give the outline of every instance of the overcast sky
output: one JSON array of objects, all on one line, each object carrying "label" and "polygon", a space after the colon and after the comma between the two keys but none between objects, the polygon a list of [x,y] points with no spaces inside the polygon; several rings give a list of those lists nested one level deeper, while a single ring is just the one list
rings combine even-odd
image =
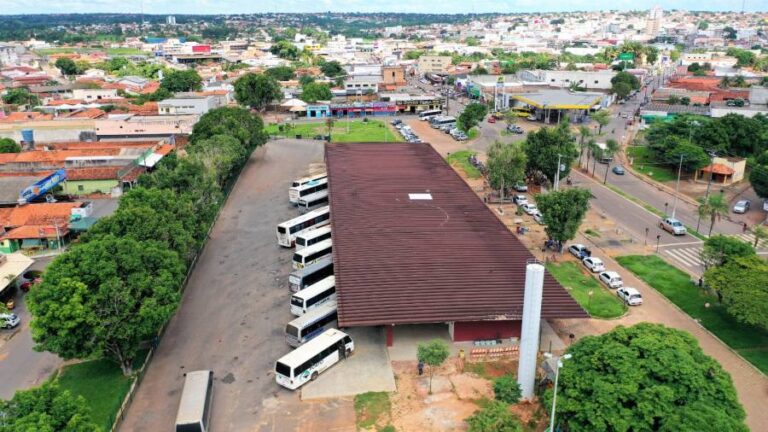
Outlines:
[{"label": "overcast sky", "polygon": [[[655,3],[633,0],[415,0],[193,0],[46,0],[0,0],[0,14],[51,13],[139,12],[143,6],[144,12],[150,14],[212,14],[278,12],[317,12],[321,11],[370,12],[374,11],[432,13],[436,12],[455,13],[480,12],[523,12],[579,10],[616,9],[626,10],[650,8]],[[669,0],[660,3],[666,9],[711,10],[741,10],[741,0]],[[768,0],[744,0],[746,11],[768,11]]]}]

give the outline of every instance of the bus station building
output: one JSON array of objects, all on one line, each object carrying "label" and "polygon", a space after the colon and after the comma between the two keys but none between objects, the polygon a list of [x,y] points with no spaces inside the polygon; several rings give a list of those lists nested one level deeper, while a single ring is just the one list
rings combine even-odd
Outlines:
[{"label": "bus station building", "polygon": [[[333,256],[340,327],[382,326],[386,328],[387,344],[392,346],[395,326],[422,324],[445,324],[453,341],[466,341],[515,338],[520,337],[526,265],[535,258],[429,144],[399,143],[339,144],[327,145],[325,155],[328,175],[333,235]],[[541,319],[586,318],[587,314],[551,275],[545,274]]]}]

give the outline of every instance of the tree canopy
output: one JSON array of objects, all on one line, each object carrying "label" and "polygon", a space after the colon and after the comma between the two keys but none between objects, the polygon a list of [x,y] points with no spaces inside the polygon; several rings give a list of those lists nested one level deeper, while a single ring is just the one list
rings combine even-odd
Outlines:
[{"label": "tree canopy", "polygon": [[487,164],[488,168],[488,179],[492,188],[498,189],[504,186],[508,188],[519,182],[523,182],[525,178],[526,160],[526,155],[520,143],[509,143],[505,144],[497,141],[489,147]]},{"label": "tree canopy", "polygon": [[275,55],[281,58],[289,60],[298,60],[300,52],[296,45],[284,40],[274,43],[270,48],[270,52]]},{"label": "tree canopy", "polygon": [[189,140],[193,144],[200,140],[207,139],[215,135],[229,135],[238,139],[245,148],[252,150],[266,142],[267,137],[263,130],[263,120],[258,116],[254,115],[247,110],[242,108],[232,107],[222,107],[211,110],[202,116],[193,128],[193,132]]},{"label": "tree canopy", "polygon": [[273,78],[278,81],[287,81],[295,78],[296,77],[294,69],[288,66],[278,66],[269,68],[264,71],[264,74],[268,76]]},{"label": "tree canopy", "polygon": [[345,71],[339,62],[334,60],[334,61],[323,62],[319,65],[322,72],[326,77],[333,78],[342,75],[346,73]]},{"label": "tree canopy", "polygon": [[64,57],[59,57],[54,64],[57,69],[59,69],[63,75],[68,76],[73,76],[83,72],[79,69],[77,64],[72,59]]},{"label": "tree canopy", "polygon": [[11,400],[0,400],[0,432],[99,432],[100,428],[93,423],[85,400],[80,396],[74,396],[69,391],[61,390],[54,382],[48,382],[39,387],[17,391]]},{"label": "tree canopy", "polygon": [[173,70],[165,74],[161,82],[161,88],[173,93],[180,92],[185,92],[198,91],[202,89],[202,79],[196,71],[192,70]]},{"label": "tree canopy", "polygon": [[575,138],[571,133],[567,124],[563,123],[555,127],[544,127],[529,134],[523,144],[527,159],[527,173],[541,172],[553,183],[558,169],[558,155],[560,155],[560,164],[566,168],[560,172],[561,178],[565,178],[570,171],[570,167],[579,154]]},{"label": "tree canopy", "polygon": [[468,425],[468,432],[523,432],[523,428],[519,420],[509,409],[507,404],[499,401],[491,401],[484,407],[480,409],[465,420]]},{"label": "tree canopy", "polygon": [[[560,372],[557,405],[557,419],[559,424],[572,431],[746,431],[744,410],[739,403],[731,378],[714,359],[704,354],[695,338],[686,332],[656,324],[642,323],[631,327],[620,326],[602,335],[584,337],[567,349],[574,356],[564,364]],[[545,406],[551,406],[552,390],[545,393]]]},{"label": "tree canopy", "polygon": [[752,256],[756,254],[754,247],[748,243],[734,237],[719,235],[713,235],[705,240],[701,253],[701,258],[706,268],[723,265],[735,258],[746,256]]},{"label": "tree canopy", "polygon": [[311,82],[302,86],[301,100],[308,103],[314,103],[320,100],[326,101],[331,100],[333,96],[329,86],[325,83]]},{"label": "tree canopy", "polygon": [[18,105],[28,105],[32,106],[37,105],[41,102],[38,97],[30,93],[27,88],[22,87],[20,88],[12,88],[6,91],[6,92],[2,97],[3,102],[7,104]]},{"label": "tree canopy", "polygon": [[479,103],[470,103],[464,109],[457,119],[457,127],[466,133],[472,128],[482,121],[487,113],[488,109],[486,105]]},{"label": "tree canopy", "polygon": [[611,79],[612,87],[612,92],[621,98],[626,98],[630,91],[640,89],[641,84],[638,78],[628,72],[620,71]]},{"label": "tree canopy", "polygon": [[37,348],[53,352],[66,359],[103,355],[116,361],[127,376],[131,371],[133,360],[138,352],[140,343],[152,337],[175,311],[180,297],[178,290],[184,275],[184,264],[176,252],[168,250],[159,243],[150,241],[140,242],[130,238],[119,238],[109,235],[72,247],[68,252],[57,257],[46,270],[44,281],[31,292],[28,301],[29,309],[35,317],[31,324],[33,338]]},{"label": "tree canopy", "polygon": [[707,269],[703,277],[707,286],[719,292],[728,313],[741,322],[768,330],[768,264],[754,254],[732,257],[723,265]]},{"label": "tree canopy", "polygon": [[272,77],[262,74],[248,73],[239,78],[234,84],[235,94],[235,99],[241,104],[254,109],[263,110],[271,103],[275,101],[280,101],[283,97],[282,89],[279,83]]},{"label": "tree canopy", "polygon": [[417,349],[417,357],[418,361],[427,364],[429,367],[429,391],[431,394],[431,386],[434,368],[440,366],[448,358],[450,351],[446,342],[441,339],[434,339],[426,343],[419,343]]},{"label": "tree canopy", "polygon": [[0,138],[0,153],[17,153],[21,152],[21,146],[14,141],[13,139],[9,138]]},{"label": "tree canopy", "polygon": [[536,203],[539,210],[541,211],[543,220],[545,224],[545,230],[550,239],[563,243],[574,238],[579,227],[589,207],[589,199],[593,197],[589,190],[577,188],[569,188],[564,190],[552,191],[545,194],[540,194],[536,195]]}]

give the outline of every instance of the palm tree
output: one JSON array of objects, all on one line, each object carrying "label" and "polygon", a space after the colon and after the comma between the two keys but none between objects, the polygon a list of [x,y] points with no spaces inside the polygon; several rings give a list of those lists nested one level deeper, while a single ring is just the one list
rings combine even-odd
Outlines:
[{"label": "palm tree", "polygon": [[327,139],[329,144],[331,141],[331,132],[334,125],[335,121],[332,117],[328,117],[325,122],[328,130],[328,134]]},{"label": "palm tree", "polygon": [[[601,157],[602,152],[602,148],[599,146],[597,144],[594,140],[590,140],[589,144],[590,156],[591,154],[593,164],[592,173],[593,177],[596,167],[596,162],[599,157]],[[589,169],[587,165],[587,172]],[[589,159],[588,162],[589,164]]]},{"label": "palm tree", "polygon": [[730,77],[726,76],[724,77],[723,77],[718,86],[725,89],[731,87],[732,83]]},{"label": "palm tree", "polygon": [[[619,144],[615,139],[610,139],[606,141],[606,148],[603,152],[604,157],[610,159],[619,152],[620,148]],[[609,169],[610,163],[606,165],[605,171],[604,184],[607,182],[607,177]]]},{"label": "palm tree", "polygon": [[602,134],[602,128],[610,123],[610,112],[603,110],[601,110],[594,113],[591,117],[594,121],[598,123],[598,135]]},{"label": "palm tree", "polygon": [[708,235],[711,235],[715,222],[720,219],[723,215],[727,215],[729,210],[728,205],[722,193],[718,194],[713,194],[708,197],[699,199],[700,204],[698,209],[698,213],[702,218],[706,217],[710,217],[710,226]]},{"label": "palm tree", "polygon": [[580,149],[579,162],[579,168],[581,168],[583,164],[582,165],[582,160],[584,152],[586,148],[586,140],[591,137],[591,129],[583,125],[579,127],[579,145]]},{"label": "palm tree", "polygon": [[768,227],[761,224],[756,226],[752,230],[752,232],[755,237],[753,248],[757,248],[759,243],[764,240],[768,239]]},{"label": "palm tree", "polygon": [[741,75],[737,75],[733,81],[733,86],[741,88],[746,87],[747,87],[747,85],[745,77]]}]

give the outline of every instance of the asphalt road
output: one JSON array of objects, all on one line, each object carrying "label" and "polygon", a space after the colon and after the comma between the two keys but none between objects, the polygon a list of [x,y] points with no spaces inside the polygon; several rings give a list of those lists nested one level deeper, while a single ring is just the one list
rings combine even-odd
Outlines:
[{"label": "asphalt road", "polygon": [[291,350],[284,340],[283,326],[291,320],[287,282],[292,250],[278,247],[275,236],[275,225],[299,214],[287,201],[287,190],[290,180],[305,173],[309,163],[323,161],[322,143],[314,141],[281,140],[268,142],[262,155],[258,150],[250,159],[212,232],[211,237],[191,277],[178,312],[171,321],[121,427],[121,431],[172,431],[185,371],[212,369],[215,375],[214,396],[211,429],[218,431],[295,430],[298,416],[274,415],[274,410],[297,411],[298,394],[278,387],[272,372],[274,361]]}]

